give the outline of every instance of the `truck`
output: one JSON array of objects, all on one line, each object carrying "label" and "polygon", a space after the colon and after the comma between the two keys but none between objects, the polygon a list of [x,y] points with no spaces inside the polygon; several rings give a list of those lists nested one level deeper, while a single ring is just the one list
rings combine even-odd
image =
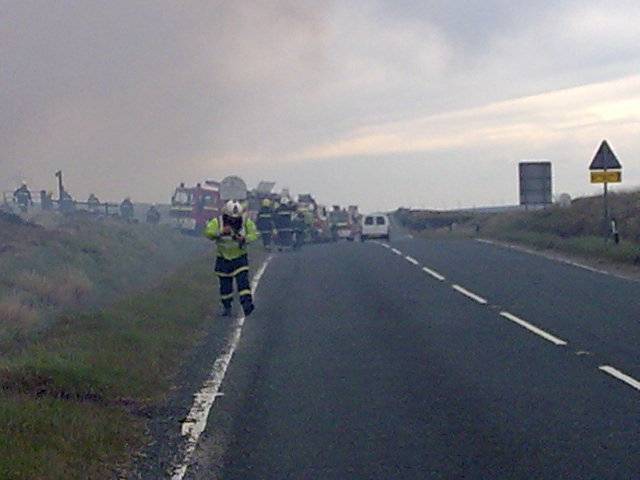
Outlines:
[{"label": "truck", "polygon": [[314,243],[320,243],[329,242],[333,240],[331,228],[329,223],[328,214],[326,207],[322,205],[317,205],[313,210],[313,220],[311,232],[311,241]]},{"label": "truck", "polygon": [[172,195],[171,202],[170,217],[172,218],[174,227],[187,234],[199,234],[204,228],[207,222],[221,214],[222,204],[220,199],[219,182],[208,180],[203,184],[197,183],[195,187],[187,187],[184,183],[180,183]]},{"label": "truck", "polygon": [[352,214],[347,210],[341,209],[339,205],[334,205],[332,210],[329,214],[329,223],[333,240],[336,241],[341,239],[345,239],[351,241],[355,240],[358,235],[359,227],[354,221]]}]

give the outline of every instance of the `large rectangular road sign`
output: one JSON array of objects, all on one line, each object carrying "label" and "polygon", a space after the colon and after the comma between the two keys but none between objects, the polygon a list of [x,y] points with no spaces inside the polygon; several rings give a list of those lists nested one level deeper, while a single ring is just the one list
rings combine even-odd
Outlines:
[{"label": "large rectangular road sign", "polygon": [[524,161],[519,163],[519,178],[520,204],[527,207],[532,206],[542,206],[552,204],[552,176],[551,163],[547,161]]}]

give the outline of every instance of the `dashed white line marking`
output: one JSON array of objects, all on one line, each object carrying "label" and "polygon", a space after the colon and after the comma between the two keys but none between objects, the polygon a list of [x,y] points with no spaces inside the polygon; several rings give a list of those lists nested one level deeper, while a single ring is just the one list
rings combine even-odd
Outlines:
[{"label": "dashed white line marking", "polygon": [[625,374],[622,372],[611,366],[606,365],[601,367],[600,365],[599,370],[603,371],[608,374],[627,384],[636,390],[640,391],[640,381],[637,380],[630,376]]},{"label": "dashed white line marking", "polygon": [[440,281],[444,281],[445,279],[446,278],[437,272],[427,267],[423,267],[422,270],[433,277]]},{"label": "dashed white line marking", "polygon": [[405,256],[405,258],[406,260],[414,265],[419,265],[419,262],[415,259],[414,258],[409,256]]},{"label": "dashed white line marking", "polygon": [[391,248],[391,251],[396,254],[398,255],[402,255],[402,252],[399,250],[395,248]]},{"label": "dashed white line marking", "polygon": [[503,317],[511,321],[520,325],[528,330],[558,346],[562,346],[567,345],[567,342],[545,331],[506,311],[503,311],[499,313]]},{"label": "dashed white line marking", "polygon": [[383,247],[389,249],[391,248],[390,245],[382,242],[376,242],[379,244]]},{"label": "dashed white line marking", "polygon": [[484,305],[488,303],[487,300],[472,292],[456,284],[453,284],[452,287],[455,290],[471,299],[479,303]]},{"label": "dashed white line marking", "polygon": [[[203,384],[199,392],[194,395],[194,400],[191,408],[181,427],[181,431],[184,438],[184,447],[181,451],[179,460],[174,461],[171,480],[182,480],[190,464],[200,436],[205,429],[210,410],[217,397],[222,395],[219,391],[229,365],[240,340],[245,317],[243,316],[236,319],[232,332],[223,352],[215,361],[208,377]],[[255,293],[261,278],[273,257],[269,256],[254,276],[252,282],[252,288]]]}]

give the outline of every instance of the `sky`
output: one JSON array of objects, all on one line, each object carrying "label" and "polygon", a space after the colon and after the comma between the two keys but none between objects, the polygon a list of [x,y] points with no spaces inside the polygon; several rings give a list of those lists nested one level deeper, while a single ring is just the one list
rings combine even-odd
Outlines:
[{"label": "sky", "polygon": [[607,139],[623,165],[623,189],[640,186],[640,36],[640,3],[636,0],[487,0],[479,1],[393,0],[308,1],[304,0],[225,1],[203,0],[74,0],[0,0],[0,190],[10,190],[24,178],[33,189],[55,190],[54,172],[62,168],[67,189],[80,200],[95,192],[102,200],[117,201],[128,195],[135,201],[168,202],[175,185],[240,174],[251,187],[264,178],[296,192],[313,192],[322,203],[359,204],[365,210],[405,207],[448,208],[513,204],[518,202],[517,165],[520,160],[543,159],[553,162],[554,194],[589,195],[600,189],[589,184],[587,167],[602,139]]}]

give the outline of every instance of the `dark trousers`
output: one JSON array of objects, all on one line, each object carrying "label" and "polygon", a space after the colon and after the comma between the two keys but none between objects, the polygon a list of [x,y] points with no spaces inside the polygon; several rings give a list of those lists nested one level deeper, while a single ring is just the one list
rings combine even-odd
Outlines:
[{"label": "dark trousers", "polygon": [[288,247],[292,246],[293,233],[293,229],[279,229],[278,231],[278,235],[277,239],[278,241],[278,245],[282,247]]},{"label": "dark trousers", "polygon": [[217,257],[216,262],[215,271],[219,278],[220,290],[220,297],[222,304],[226,307],[230,307],[232,303],[234,294],[233,283],[235,279],[240,300],[243,305],[252,303],[252,297],[249,276],[248,258],[246,254],[240,257],[232,260],[228,260],[220,256]]},{"label": "dark trousers", "polygon": [[271,246],[272,240],[272,231],[261,231],[260,234],[263,244],[264,247],[268,247]]},{"label": "dark trousers", "polygon": [[302,247],[304,243],[305,237],[305,232],[302,230],[295,230],[294,233],[294,239],[295,237],[294,246],[297,250],[298,249]]}]

